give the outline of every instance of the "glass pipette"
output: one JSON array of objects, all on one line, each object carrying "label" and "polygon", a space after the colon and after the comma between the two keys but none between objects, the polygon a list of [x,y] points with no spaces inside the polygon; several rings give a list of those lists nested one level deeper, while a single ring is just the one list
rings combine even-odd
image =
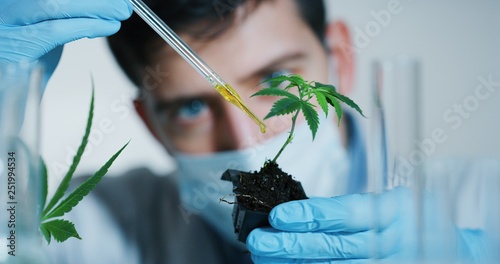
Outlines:
[{"label": "glass pipette", "polygon": [[262,133],[266,132],[266,126],[243,102],[237,92],[211,69],[186,43],[141,0],[130,0],[136,13],[154,30],[178,53],[206,79],[225,99],[239,108],[247,114],[252,120],[258,124]]}]

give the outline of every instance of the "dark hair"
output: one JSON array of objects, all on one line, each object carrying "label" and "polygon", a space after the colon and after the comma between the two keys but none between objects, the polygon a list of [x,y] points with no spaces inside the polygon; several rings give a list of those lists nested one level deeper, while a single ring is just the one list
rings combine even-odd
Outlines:
[{"label": "dark hair", "polygon": [[[209,39],[214,38],[225,31],[234,21],[234,10],[238,8],[245,8],[249,11],[263,1],[273,1],[271,0],[145,0],[144,2],[168,25],[175,31],[186,33],[198,39]],[[125,73],[134,84],[141,88],[142,71],[151,60],[151,56],[158,44],[164,44],[163,40],[138,16],[134,13],[131,18],[123,22],[119,32],[107,38],[107,42],[116,60]],[[323,0],[295,0],[299,11],[305,21],[311,28],[320,41],[324,43],[325,19],[325,10]]]}]

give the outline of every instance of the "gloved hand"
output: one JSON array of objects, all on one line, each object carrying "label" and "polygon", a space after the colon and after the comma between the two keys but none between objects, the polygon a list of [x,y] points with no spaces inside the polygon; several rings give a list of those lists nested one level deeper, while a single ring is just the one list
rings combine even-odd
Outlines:
[{"label": "gloved hand", "polygon": [[[255,263],[329,263],[341,261],[352,263],[367,263],[369,259],[388,260],[396,262],[414,260],[421,256],[418,251],[419,240],[424,234],[417,226],[415,205],[411,189],[399,187],[393,190],[380,194],[355,194],[329,198],[313,198],[306,200],[289,202],[275,207],[271,212],[269,218],[272,227],[254,229],[247,239],[247,246]],[[434,211],[433,203],[425,203],[432,207],[426,212],[435,212],[426,215],[423,221],[429,225],[425,233],[425,243],[433,243],[424,246],[428,257],[442,259],[446,257],[466,259],[482,258],[485,250],[481,232],[469,232],[457,229],[442,219],[432,219],[438,215],[442,215],[442,211]],[[439,243],[444,240],[453,242],[445,245]]]},{"label": "gloved hand", "polygon": [[[91,38],[107,36],[116,33],[120,27],[120,21],[127,19],[132,13],[132,7],[128,0],[52,0],[46,1],[24,0],[0,0],[0,63],[11,62],[17,63],[23,61],[30,63],[34,62],[57,47],[69,42],[86,37]],[[48,59],[47,72],[51,74],[61,55],[61,48],[51,53]]]}]

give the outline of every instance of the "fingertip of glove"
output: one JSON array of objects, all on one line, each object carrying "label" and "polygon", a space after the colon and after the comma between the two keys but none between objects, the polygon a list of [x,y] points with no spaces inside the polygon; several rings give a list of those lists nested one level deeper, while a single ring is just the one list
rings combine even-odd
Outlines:
[{"label": "fingertip of glove", "polygon": [[257,228],[252,231],[248,236],[246,242],[247,248],[252,254],[261,255],[266,255],[271,254],[283,248],[283,241],[278,238],[275,234],[276,230],[269,228]]},{"label": "fingertip of glove", "polygon": [[246,243],[247,248],[250,252],[254,254],[257,253],[258,249],[258,241],[256,233],[258,229],[255,229],[247,236]]},{"label": "fingertip of glove", "polygon": [[116,19],[114,20],[122,21],[128,19],[132,15],[133,11],[133,7],[130,1],[128,0],[121,0],[123,4],[119,5],[113,5],[113,6],[115,10],[114,15],[111,19]]},{"label": "fingertip of glove", "polygon": [[104,23],[100,23],[99,22],[100,26],[98,30],[90,29],[92,31],[88,36],[88,38],[106,37],[114,34],[119,31],[119,30],[121,26],[121,22],[117,21],[105,21]]},{"label": "fingertip of glove", "polygon": [[127,6],[127,9],[128,7],[126,14],[125,12],[125,16],[124,20],[129,18],[132,15],[133,11],[133,7],[130,1],[129,0],[125,0],[125,2]]},{"label": "fingertip of glove", "polygon": [[276,228],[280,227],[282,225],[287,225],[290,221],[295,222],[299,219],[302,219],[303,217],[308,215],[304,204],[297,202],[293,201],[287,203],[281,204],[272,209],[269,215],[269,221],[272,226]]}]

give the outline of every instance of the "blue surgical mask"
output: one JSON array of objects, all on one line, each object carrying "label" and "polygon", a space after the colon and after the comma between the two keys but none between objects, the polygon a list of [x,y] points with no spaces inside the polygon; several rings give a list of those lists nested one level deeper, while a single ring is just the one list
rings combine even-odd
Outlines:
[{"label": "blue surgical mask", "polygon": [[[266,159],[272,159],[281,147],[288,136],[288,132],[286,131],[262,143],[245,149],[204,155],[189,155],[175,152],[173,156],[178,165],[178,180],[182,202],[184,207],[191,212],[199,214],[228,240],[237,243],[233,228],[232,215],[233,205],[220,201],[220,197],[231,202],[235,200],[232,195],[232,183],[220,180],[222,173],[228,169],[236,169],[246,171],[258,171]],[[349,164],[346,152],[342,145],[340,135],[336,123],[332,118],[321,120],[314,142],[308,126],[305,122],[297,125],[292,143],[288,145],[277,161],[280,167],[286,172],[291,175],[302,184],[307,196],[311,197],[316,196],[327,197],[344,194],[348,185],[348,178]]]}]

